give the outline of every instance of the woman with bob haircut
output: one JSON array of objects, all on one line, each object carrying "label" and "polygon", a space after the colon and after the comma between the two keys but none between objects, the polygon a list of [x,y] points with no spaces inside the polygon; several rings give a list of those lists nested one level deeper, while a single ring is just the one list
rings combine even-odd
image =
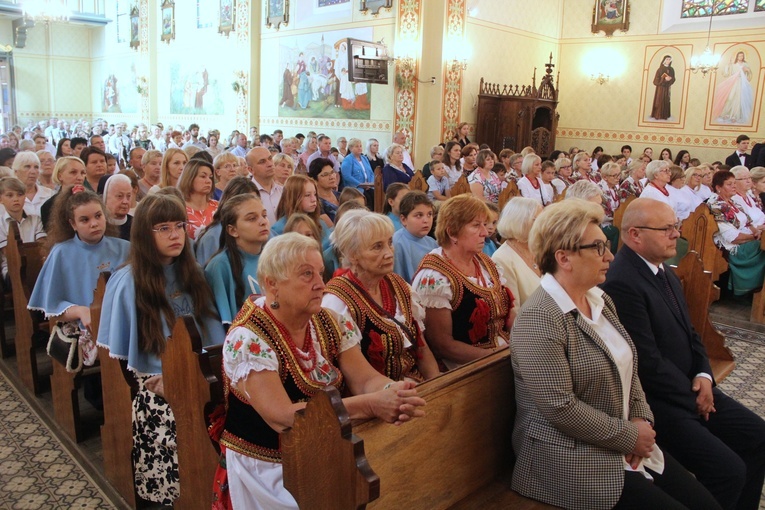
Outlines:
[{"label": "woman with bob haircut", "polygon": [[530,198],[516,197],[506,203],[497,225],[497,230],[504,240],[502,244],[492,256],[492,259],[501,270],[506,280],[506,284],[517,300],[516,306],[519,308],[538,287],[541,274],[528,245],[528,237],[535,219],[543,209],[539,202]]},{"label": "woman with bob haircut", "polygon": [[332,241],[350,267],[344,274],[334,277],[329,282],[321,305],[343,315],[351,316],[362,334],[361,350],[367,360],[377,371],[393,380],[411,380],[419,382],[439,375],[438,365],[423,338],[425,312],[408,283],[393,271],[394,265],[392,237],[394,232],[392,223],[386,216],[363,210],[351,210],[339,221],[332,235]]},{"label": "woman with bob haircut", "polygon": [[489,209],[483,201],[471,195],[461,195],[445,201],[439,210],[435,237],[440,246],[424,257],[411,285],[421,299],[420,303],[426,308],[425,333],[429,345],[436,356],[450,369],[484,356],[508,343],[510,327],[514,318],[513,305],[514,299],[493,261],[483,253],[485,239],[488,235]]},{"label": "woman with bob haircut", "polygon": [[178,148],[168,148],[164,154],[162,164],[160,182],[159,186],[162,188],[169,186],[177,186],[180,177],[184,167],[188,161],[188,157],[185,152]]},{"label": "woman with bob haircut", "polygon": [[720,508],[706,489],[672,457],[662,453],[656,444],[652,413],[639,380],[635,345],[619,320],[612,300],[599,287],[613,258],[607,240],[600,228],[604,214],[602,207],[582,200],[564,200],[545,209],[535,221],[530,233],[529,245],[542,274],[540,286],[524,304],[515,321],[512,338],[512,363],[515,381],[517,412],[513,433],[513,447],[518,460],[513,471],[512,489],[525,496],[568,509],[651,508]]}]

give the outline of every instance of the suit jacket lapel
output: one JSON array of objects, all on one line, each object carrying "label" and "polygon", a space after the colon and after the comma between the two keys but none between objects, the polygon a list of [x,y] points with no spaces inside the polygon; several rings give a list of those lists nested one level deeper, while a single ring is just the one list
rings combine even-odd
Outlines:
[{"label": "suit jacket lapel", "polygon": [[595,343],[606,355],[614,367],[616,367],[616,363],[609,348],[608,348],[603,340],[587,322],[582,314],[577,310],[571,312],[575,314],[577,325],[581,331]]},{"label": "suit jacket lapel", "polygon": [[[659,277],[653,273],[644,261],[632,250],[625,246],[623,247],[630,251],[626,252],[631,256],[631,261],[635,266],[640,276],[646,280],[658,291],[667,307],[675,317],[687,329],[687,325],[682,314],[678,314],[663,286]],[[674,292],[679,305],[680,302],[678,293],[678,289],[671,283],[674,278],[667,277]],[[671,271],[669,268],[665,267],[665,273]],[[682,289],[679,290],[682,293]]]}]

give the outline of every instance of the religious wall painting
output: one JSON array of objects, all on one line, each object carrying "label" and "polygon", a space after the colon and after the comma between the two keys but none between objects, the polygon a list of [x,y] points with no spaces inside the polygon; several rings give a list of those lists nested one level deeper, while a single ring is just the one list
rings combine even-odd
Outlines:
[{"label": "religious wall painting", "polygon": [[687,93],[690,75],[687,70],[686,54],[691,53],[692,45],[678,45],[676,46],[647,46],[645,54],[639,124],[641,126],[653,126],[660,125],[671,128],[684,128],[685,118],[687,103]]},{"label": "religious wall painting", "polygon": [[591,29],[593,34],[603,31],[607,37],[611,37],[616,30],[627,31],[629,27],[629,0],[595,0],[595,4],[593,10],[593,16]]},{"label": "religious wall painting", "polygon": [[224,115],[223,88],[220,77],[230,75],[230,70],[228,70],[218,62],[214,61],[203,63],[178,59],[173,61],[170,66],[170,114],[217,115]]},{"label": "religious wall painting", "polygon": [[266,8],[265,23],[266,27],[270,28],[275,27],[277,31],[282,24],[287,25],[289,20],[289,0],[266,0]]},{"label": "religious wall painting", "polygon": [[137,6],[133,6],[130,11],[130,47],[136,49],[140,47],[140,21],[139,10]]},{"label": "religious wall painting", "polygon": [[174,11],[175,5],[173,0],[164,0],[160,7],[161,13],[161,40],[169,44],[171,40],[175,38],[175,13]]},{"label": "religious wall painting", "polygon": [[752,128],[756,131],[759,120],[759,111],[762,93],[757,91],[763,87],[763,80],[761,68],[762,62],[758,51],[752,46],[748,44],[717,44],[714,52],[721,55],[717,71],[710,76],[710,91],[708,100],[707,121],[707,128],[716,129],[730,127],[735,129]]},{"label": "religious wall painting", "polygon": [[100,95],[100,112],[105,113],[138,113],[139,97],[137,90],[137,74],[135,66],[135,61],[130,60],[126,63],[121,61],[122,65],[118,65],[102,68],[102,75]]},{"label": "religious wall painting", "polygon": [[236,5],[235,0],[219,0],[219,25],[218,32],[227,36],[229,36],[230,32],[234,31],[236,11]]},{"label": "religious wall painting", "polygon": [[295,27],[299,29],[311,27],[325,27],[333,25],[352,21],[352,12],[353,2],[350,0],[292,0],[296,5],[295,12]]},{"label": "religious wall painting", "polygon": [[364,28],[341,31],[318,33],[281,38],[279,58],[281,73],[278,89],[279,117],[288,117],[348,119],[370,119],[371,101],[371,86],[366,83],[354,83],[349,80],[347,41],[348,37],[363,40],[373,40],[373,28]]}]

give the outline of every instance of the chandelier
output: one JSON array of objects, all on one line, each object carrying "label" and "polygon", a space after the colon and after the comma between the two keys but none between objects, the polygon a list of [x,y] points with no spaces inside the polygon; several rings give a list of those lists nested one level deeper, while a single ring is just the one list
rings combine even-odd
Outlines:
[{"label": "chandelier", "polygon": [[711,51],[709,42],[711,34],[712,19],[714,15],[715,5],[714,1],[710,13],[707,41],[705,51],[700,55],[692,56],[691,61],[690,70],[694,73],[701,72],[703,78],[709,73],[717,71],[720,56],[715,54]]},{"label": "chandelier", "polygon": [[71,14],[70,10],[67,8],[65,0],[25,0],[21,5],[25,18],[41,23],[48,24],[52,22],[63,21],[67,21]]}]

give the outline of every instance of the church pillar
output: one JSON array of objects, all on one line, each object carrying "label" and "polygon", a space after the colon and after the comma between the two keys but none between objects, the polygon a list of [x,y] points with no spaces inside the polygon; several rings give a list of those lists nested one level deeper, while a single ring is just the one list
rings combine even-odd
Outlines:
[{"label": "church pillar", "polygon": [[446,28],[444,32],[443,75],[443,103],[441,125],[441,142],[447,142],[453,138],[457,126],[460,121],[460,116],[462,97],[462,85],[463,65],[465,57],[465,40],[466,4],[465,0],[447,0],[447,11]]},{"label": "church pillar", "polygon": [[396,56],[403,56],[412,57],[411,65],[405,65],[400,60],[396,65],[394,88],[395,92],[394,119],[394,132],[404,132],[407,136],[405,144],[407,149],[411,151],[413,160],[416,135],[417,91],[418,87],[417,76],[419,65],[419,60],[422,50],[421,44],[423,0],[399,0],[398,5],[395,50]]}]

